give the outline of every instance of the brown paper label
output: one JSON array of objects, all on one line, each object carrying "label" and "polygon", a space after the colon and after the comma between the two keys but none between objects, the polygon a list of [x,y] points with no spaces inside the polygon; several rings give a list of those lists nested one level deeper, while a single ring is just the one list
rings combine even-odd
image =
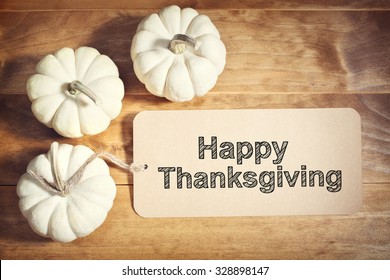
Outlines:
[{"label": "brown paper label", "polygon": [[145,111],[138,114],[134,120],[134,162],[148,165],[147,170],[134,174],[134,208],[139,215],[146,217],[192,217],[215,216],[307,215],[338,214],[350,214],[359,210],[362,204],[361,122],[359,114],[351,108],[341,109],[298,109],[242,110],[154,111]]}]

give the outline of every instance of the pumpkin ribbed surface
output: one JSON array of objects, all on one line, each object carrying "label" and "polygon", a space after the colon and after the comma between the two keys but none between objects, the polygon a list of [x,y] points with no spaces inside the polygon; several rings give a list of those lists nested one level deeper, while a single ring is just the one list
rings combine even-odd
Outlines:
[{"label": "pumpkin ribbed surface", "polygon": [[[27,92],[29,97],[32,102],[32,110],[37,119],[48,127],[52,127],[62,136],[74,138],[83,136],[84,134],[91,135],[97,134],[105,130],[109,125],[111,120],[118,116],[122,107],[122,100],[124,96],[124,86],[122,81],[119,77],[119,73],[115,64],[108,56],[100,54],[96,49],[88,47],[81,47],[75,50],[68,48],[62,48],[54,54],[50,54],[44,57],[38,64],[36,68],[37,73],[31,76],[27,82]],[[101,101],[98,105],[84,94],[75,95],[69,94],[68,85],[74,81],[79,81],[95,93]]]},{"label": "pumpkin ribbed surface", "polygon": [[[131,56],[135,73],[138,78],[152,94],[177,102],[190,100],[196,96],[202,96],[215,86],[218,77],[224,69],[226,56],[226,50],[217,29],[208,16],[204,15],[199,15],[197,11],[191,8],[181,9],[177,6],[170,6],[161,10],[158,14],[154,13],[145,18],[139,25],[132,41]],[[194,41],[193,46],[186,46],[185,42],[177,44],[172,50],[169,45],[178,33],[182,37],[187,37]]]},{"label": "pumpkin ribbed surface", "polygon": [[[33,178],[30,174],[26,173],[20,179],[17,186],[17,193],[20,199],[19,206],[22,213],[27,219],[33,230],[40,235],[62,242],[69,242],[79,237],[85,236],[89,234],[102,224],[112,206],[116,193],[116,188],[115,183],[109,173],[109,169],[107,165],[102,159],[96,158],[87,166],[81,179],[68,195],[64,196],[57,195],[42,187],[38,181]],[[87,147],[82,145],[74,146],[63,144],[58,145],[57,159],[59,170],[64,180],[68,180],[93,153],[93,151]],[[52,172],[51,151],[46,154],[42,154],[33,159],[27,167],[27,171],[32,170],[38,173],[48,182],[53,182],[54,180]]]}]

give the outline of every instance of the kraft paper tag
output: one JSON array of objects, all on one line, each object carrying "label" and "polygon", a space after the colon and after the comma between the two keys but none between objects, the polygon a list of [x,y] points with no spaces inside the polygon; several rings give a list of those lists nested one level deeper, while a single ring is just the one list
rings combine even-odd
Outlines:
[{"label": "kraft paper tag", "polygon": [[359,114],[351,108],[341,109],[298,109],[242,110],[154,111],[143,111],[134,118],[134,162],[149,165],[145,171],[134,174],[134,207],[137,213],[144,217],[183,217],[230,216],[299,215],[350,214],[360,210],[362,204],[361,122]]}]

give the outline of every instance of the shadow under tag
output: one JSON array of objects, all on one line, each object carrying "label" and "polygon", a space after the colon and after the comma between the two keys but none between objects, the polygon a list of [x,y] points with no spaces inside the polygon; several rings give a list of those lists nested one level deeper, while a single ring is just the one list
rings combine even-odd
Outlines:
[{"label": "shadow under tag", "polygon": [[360,116],[355,110],[348,108],[339,109],[281,109],[259,110],[204,110],[182,111],[144,111],[135,116],[133,136],[134,150],[134,163],[147,164],[147,170],[134,174],[134,207],[137,213],[144,217],[187,217],[234,216],[351,214],[358,211],[362,205],[362,180],[361,127]]}]

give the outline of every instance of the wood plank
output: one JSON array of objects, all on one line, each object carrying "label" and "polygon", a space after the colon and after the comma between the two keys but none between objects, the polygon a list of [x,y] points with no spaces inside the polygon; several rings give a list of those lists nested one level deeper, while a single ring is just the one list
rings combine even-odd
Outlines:
[{"label": "wood plank", "polygon": [[364,206],[361,212],[347,216],[302,216],[256,217],[208,218],[191,218],[179,219],[171,218],[145,219],[137,215],[132,208],[132,189],[126,186],[118,187],[118,192],[112,209],[103,225],[90,235],[68,244],[60,244],[38,236],[33,233],[24,217],[20,214],[14,185],[0,188],[0,224],[0,259],[7,259],[390,259],[390,183],[386,184],[365,184],[363,188]]},{"label": "wood plank", "polygon": [[[220,1],[198,0],[114,1],[0,0],[0,156],[0,259],[390,259],[390,51],[390,1],[384,0],[351,1],[347,0],[234,0]],[[285,108],[327,108],[350,107],[358,111],[362,119],[363,187],[363,209],[354,215],[342,216],[309,216],[145,219],[137,215],[132,207],[133,199],[132,175],[112,167],[111,172],[118,190],[114,205],[103,225],[92,234],[69,244],[60,244],[38,236],[31,229],[19,210],[15,186],[30,160],[38,154],[46,153],[52,141],[87,145],[96,151],[103,150],[108,151],[127,161],[132,163],[133,127],[132,122],[137,113],[144,110],[260,109]],[[194,7],[211,18],[219,30],[227,49],[227,64],[214,89],[204,97],[185,103],[173,103],[150,95],[135,77],[129,53],[131,42],[138,24],[143,17],[169,4]],[[92,46],[113,59],[118,66],[126,91],[122,112],[106,131],[98,135],[72,139],[63,138],[41,124],[32,115],[25,88],[28,77],[34,73],[37,62],[45,55],[66,46],[76,48],[83,45]]]},{"label": "wood plank", "polygon": [[[113,121],[107,131],[95,136],[87,136],[77,139],[67,139],[58,135],[51,129],[39,123],[32,114],[30,107],[31,103],[25,95],[0,95],[0,130],[2,134],[0,141],[0,169],[2,173],[0,180],[0,185],[15,185],[20,177],[24,172],[29,161],[39,154],[47,152],[52,141],[63,143],[86,145],[96,151],[102,150],[110,152],[127,161],[132,163],[132,122],[136,114],[144,110],[179,110],[222,109],[305,108],[323,108],[352,107],[361,115],[362,125],[363,179],[365,183],[390,182],[390,110],[390,94],[384,94],[371,95],[365,94],[356,95],[342,94],[251,94],[233,93],[225,95],[210,93],[205,96],[186,103],[173,103],[145,93],[141,93],[136,95],[130,94],[125,97],[122,111],[119,117]],[[115,168],[111,168],[112,175],[117,184],[130,184],[133,176]]]},{"label": "wood plank", "polygon": [[235,0],[216,1],[206,0],[184,0],[178,1],[166,0],[144,1],[129,1],[125,0],[107,1],[86,0],[80,1],[75,0],[61,1],[54,1],[36,0],[32,1],[14,0],[3,0],[0,4],[0,9],[5,10],[43,10],[64,9],[68,10],[81,9],[158,9],[173,4],[178,4],[182,7],[191,7],[199,9],[213,9],[217,8],[232,9],[240,8],[280,9],[300,10],[317,9],[337,10],[342,9],[354,10],[369,9],[390,9],[390,2],[383,0],[350,1],[348,0],[274,0],[270,1],[264,0],[243,0],[239,1]]},{"label": "wood plank", "polygon": [[[232,10],[200,10],[209,16],[219,29],[227,50],[227,63],[224,71],[220,76],[213,92],[223,94],[231,92],[267,93],[390,93],[390,53],[388,47],[390,43],[390,19],[389,12],[313,11],[267,11],[256,9]],[[132,38],[141,19],[148,14],[149,10],[97,10],[91,11],[12,12],[0,12],[0,94],[20,94],[26,92],[25,87],[28,77],[35,72],[35,66],[42,57],[65,46],[76,48],[83,45],[90,46],[111,57],[118,66],[121,77],[125,84],[127,94],[134,94],[146,92],[145,87],[139,82],[134,73],[129,53]]]}]

